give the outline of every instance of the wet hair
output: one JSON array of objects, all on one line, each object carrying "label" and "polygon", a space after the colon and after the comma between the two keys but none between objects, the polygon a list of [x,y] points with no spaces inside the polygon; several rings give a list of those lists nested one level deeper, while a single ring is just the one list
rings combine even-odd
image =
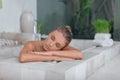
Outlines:
[{"label": "wet hair", "polygon": [[61,32],[66,40],[66,45],[63,47],[65,47],[71,42],[72,38],[72,36],[71,27],[67,25],[68,26],[61,26],[56,29],[57,30]]}]

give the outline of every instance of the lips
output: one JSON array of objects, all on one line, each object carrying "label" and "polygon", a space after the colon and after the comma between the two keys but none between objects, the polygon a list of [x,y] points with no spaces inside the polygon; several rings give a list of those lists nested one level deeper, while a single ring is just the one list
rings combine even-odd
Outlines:
[{"label": "lips", "polygon": [[49,50],[49,48],[46,44],[45,46],[45,50]]}]

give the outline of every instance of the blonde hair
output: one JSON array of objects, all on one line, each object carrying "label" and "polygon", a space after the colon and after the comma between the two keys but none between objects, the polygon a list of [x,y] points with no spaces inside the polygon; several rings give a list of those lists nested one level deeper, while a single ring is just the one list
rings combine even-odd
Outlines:
[{"label": "blonde hair", "polygon": [[63,35],[66,40],[66,44],[65,47],[71,42],[72,38],[72,34],[71,27],[68,25],[64,26],[62,26],[57,28],[56,30],[60,31]]}]

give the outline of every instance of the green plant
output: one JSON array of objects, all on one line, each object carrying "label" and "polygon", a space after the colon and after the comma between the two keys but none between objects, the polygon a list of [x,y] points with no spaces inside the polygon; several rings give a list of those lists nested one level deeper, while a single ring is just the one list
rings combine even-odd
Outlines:
[{"label": "green plant", "polygon": [[108,21],[104,19],[97,19],[97,20],[93,22],[93,25],[95,29],[96,33],[109,33],[111,29],[111,25],[110,25],[109,21]]},{"label": "green plant", "polygon": [[74,4],[73,5],[73,24],[74,28],[73,26],[74,31],[73,34],[75,35],[79,35],[79,38],[87,38],[87,39],[91,37],[92,33],[88,33],[91,32],[92,28],[91,30],[91,18],[92,20],[91,13],[91,9],[92,1],[90,0],[73,0]]},{"label": "green plant", "polygon": [[42,26],[43,28],[43,23],[38,21],[37,19],[36,21],[37,29],[37,33],[40,33]]},{"label": "green plant", "polygon": [[0,0],[0,8],[2,8],[2,0]]}]

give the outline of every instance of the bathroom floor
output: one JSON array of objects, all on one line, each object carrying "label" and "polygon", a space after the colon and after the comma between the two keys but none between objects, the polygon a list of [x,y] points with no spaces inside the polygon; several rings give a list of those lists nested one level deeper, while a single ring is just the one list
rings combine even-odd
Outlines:
[{"label": "bathroom floor", "polygon": [[106,65],[100,69],[86,80],[120,80],[120,54],[117,56],[115,56],[117,57],[112,60],[110,61],[112,62],[110,62]]}]

